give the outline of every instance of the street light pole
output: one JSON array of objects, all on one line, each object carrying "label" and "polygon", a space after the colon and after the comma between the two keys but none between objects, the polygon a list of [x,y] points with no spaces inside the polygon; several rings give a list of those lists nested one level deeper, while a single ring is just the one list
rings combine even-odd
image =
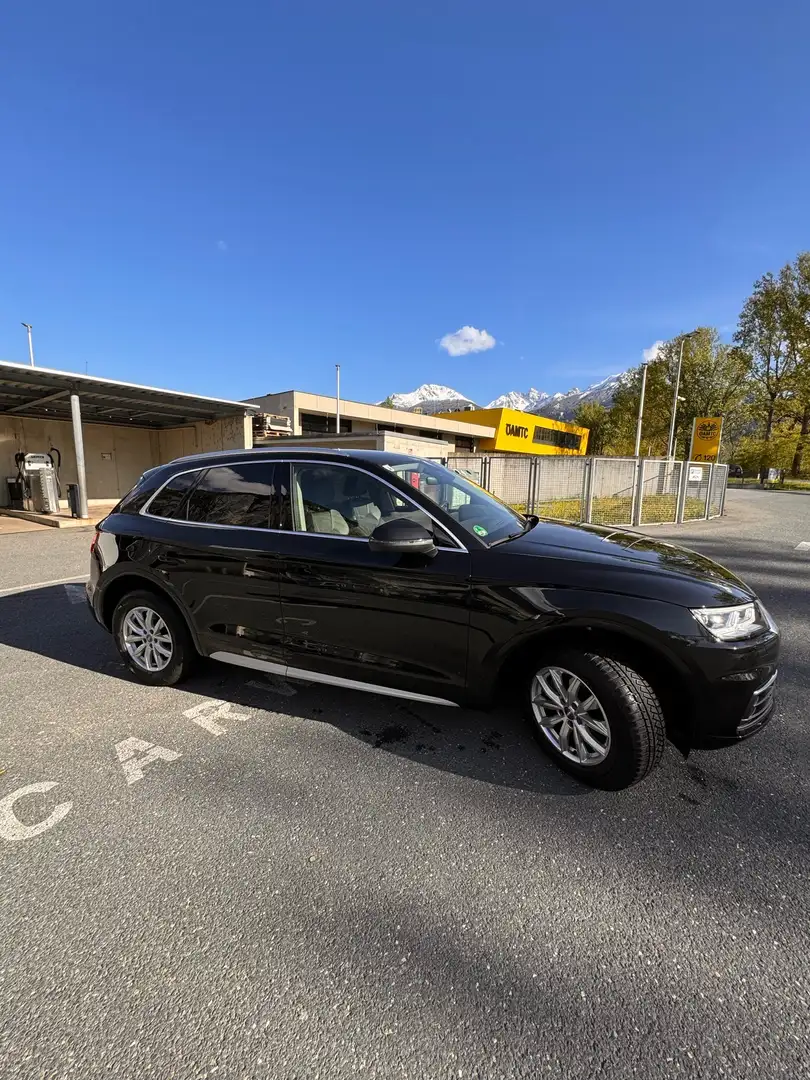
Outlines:
[{"label": "street light pole", "polygon": [[340,386],[340,364],[335,364],[336,372],[336,434],[340,435],[341,421],[341,409]]},{"label": "street light pole", "polygon": [[32,339],[32,325],[22,322],[22,325],[27,329],[28,343],[30,364],[33,368],[35,365]]},{"label": "street light pole", "polygon": [[680,382],[683,357],[684,345],[686,334],[681,337],[679,357],[676,374],[671,420],[668,443],[668,451],[667,456],[671,461],[674,457],[674,449],[676,418]]},{"label": "street light pole", "polygon": [[642,424],[645,396],[647,375],[648,361],[645,360],[642,365],[642,379],[639,404],[636,435],[634,456],[638,458],[640,455],[640,448],[642,432]]}]

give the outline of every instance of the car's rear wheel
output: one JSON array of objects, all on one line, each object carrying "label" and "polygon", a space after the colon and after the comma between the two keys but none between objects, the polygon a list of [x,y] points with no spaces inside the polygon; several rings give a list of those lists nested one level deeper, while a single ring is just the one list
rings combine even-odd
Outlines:
[{"label": "car's rear wheel", "polygon": [[527,715],[542,749],[564,769],[589,785],[608,790],[619,790],[640,782],[658,763],[666,741],[664,714],[660,703],[650,683],[632,667],[609,656],[566,650],[546,657],[527,668],[525,691]]},{"label": "car's rear wheel", "polygon": [[119,601],[113,613],[112,626],[113,634],[119,653],[130,671],[139,681],[153,685],[173,685],[188,677],[197,656],[186,624],[172,603],[153,591],[139,590],[127,594]]}]

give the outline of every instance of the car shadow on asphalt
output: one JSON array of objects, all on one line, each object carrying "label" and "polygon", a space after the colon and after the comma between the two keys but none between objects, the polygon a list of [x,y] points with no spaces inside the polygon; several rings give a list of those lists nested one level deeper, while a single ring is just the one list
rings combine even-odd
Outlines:
[{"label": "car shadow on asphalt", "polygon": [[[286,680],[205,660],[186,683],[167,692],[189,694],[189,707],[203,696],[284,717],[325,723],[372,748],[428,767],[495,786],[549,796],[589,801],[593,796],[608,797],[572,779],[541,752],[528,725],[515,709],[502,707],[490,712],[430,705],[339,688]],[[127,683],[137,692],[140,686],[120,659],[109,634],[99,627],[86,608],[82,587],[57,585],[0,597],[0,644]],[[714,753],[692,754],[687,762],[669,745],[655,783],[665,790],[668,801],[698,810],[716,797],[740,802],[740,793],[733,762],[746,747],[727,752],[735,758],[715,762]],[[97,680],[87,686],[87,694],[98,695],[99,708],[103,710],[103,691]]]},{"label": "car shadow on asphalt", "polygon": [[[340,688],[283,679],[211,661],[202,661],[189,680],[173,690],[224,700],[251,709],[326,723],[376,749],[456,774],[497,785],[561,796],[590,794],[590,790],[566,775],[541,753],[527,724],[513,711],[504,707],[491,712],[431,705]],[[0,643],[139,687],[119,657],[111,638],[92,618],[82,597],[83,587],[58,585],[0,597]]]}]

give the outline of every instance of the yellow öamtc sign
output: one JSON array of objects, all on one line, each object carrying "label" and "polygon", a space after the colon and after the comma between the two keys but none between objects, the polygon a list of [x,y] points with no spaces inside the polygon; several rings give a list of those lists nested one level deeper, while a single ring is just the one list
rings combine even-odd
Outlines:
[{"label": "yellow \u00f6amtc sign", "polygon": [[723,422],[723,417],[695,417],[693,425],[692,436],[689,456],[689,460],[699,462],[716,463],[719,453]]}]

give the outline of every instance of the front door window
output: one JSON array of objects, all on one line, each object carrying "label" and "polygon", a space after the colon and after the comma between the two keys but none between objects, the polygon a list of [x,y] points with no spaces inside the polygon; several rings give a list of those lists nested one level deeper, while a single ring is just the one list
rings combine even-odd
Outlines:
[{"label": "front door window", "polygon": [[307,463],[294,465],[292,489],[295,530],[303,532],[361,539],[368,538],[381,523],[404,517],[417,522],[434,534],[438,546],[456,546],[443,530],[422,510],[396,492],[392,487],[365,471],[340,465]]}]

